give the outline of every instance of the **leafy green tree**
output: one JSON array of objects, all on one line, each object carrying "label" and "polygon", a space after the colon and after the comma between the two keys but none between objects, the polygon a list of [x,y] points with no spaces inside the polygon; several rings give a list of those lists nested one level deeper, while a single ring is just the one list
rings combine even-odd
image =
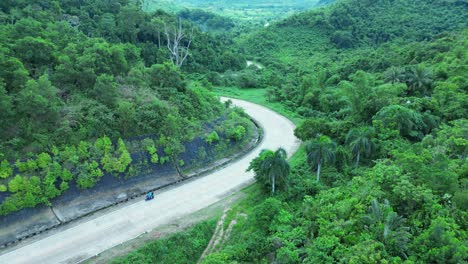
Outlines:
[{"label": "leafy green tree", "polygon": [[117,102],[118,95],[117,84],[115,81],[113,76],[104,74],[97,77],[94,87],[90,92],[91,96],[109,107],[114,107]]},{"label": "leafy green tree", "polygon": [[118,172],[123,173],[128,167],[132,161],[132,159],[129,152],[126,147],[125,142],[120,138],[119,138],[117,146],[117,155],[119,155],[118,162],[119,165],[117,169]]},{"label": "leafy green tree", "polygon": [[398,105],[392,105],[383,108],[375,115],[373,119],[376,120],[381,121],[385,127],[399,131],[402,136],[412,138],[421,138],[423,129],[425,128],[425,124],[422,117],[420,113],[406,107]]},{"label": "leafy green tree", "polygon": [[271,193],[274,194],[276,189],[277,180],[281,180],[283,183],[287,182],[287,178],[290,172],[290,167],[287,161],[287,155],[285,149],[280,148],[274,152],[270,150],[263,150],[258,157],[251,161],[248,171],[253,170],[255,174],[256,179],[264,185],[271,185]]},{"label": "leafy green tree", "polygon": [[236,126],[231,128],[227,131],[228,137],[236,141],[240,141],[244,138],[246,134],[246,130],[244,126],[240,125],[238,125]]},{"label": "leafy green tree", "polygon": [[136,128],[137,124],[137,115],[135,105],[129,102],[125,101],[119,101],[116,110],[116,118],[122,131],[122,136],[126,137],[135,133]]},{"label": "leafy green tree", "polygon": [[190,127],[189,126],[190,124],[184,120],[179,116],[173,114],[169,114],[164,120],[162,124],[161,131],[160,145],[164,146],[164,152],[170,159],[179,176],[183,176],[181,169],[181,161],[178,156],[185,151],[185,146],[182,144],[191,137],[189,131]]},{"label": "leafy green tree", "polygon": [[211,133],[207,135],[205,140],[208,144],[212,144],[218,142],[220,139],[218,133],[216,131],[212,131]]},{"label": "leafy green tree", "polygon": [[15,52],[17,57],[21,59],[23,63],[25,63],[26,67],[30,69],[34,75],[36,70],[42,66],[47,66],[53,63],[55,59],[55,50],[57,49],[55,45],[49,41],[42,38],[38,38],[30,36],[26,36],[25,38],[18,39],[15,44],[13,48]]},{"label": "leafy green tree", "polygon": [[378,111],[377,107],[372,104],[374,99],[376,98],[376,93],[374,88],[376,79],[373,75],[363,71],[358,71],[350,76],[353,82],[342,81],[339,86],[344,93],[348,101],[349,106],[350,110],[356,121],[369,121],[374,113]]},{"label": "leafy green tree", "polygon": [[307,163],[312,167],[316,167],[317,177],[317,183],[320,179],[321,166],[325,164],[333,162],[335,158],[336,143],[332,141],[329,137],[325,136],[321,136],[307,143],[306,146]]},{"label": "leafy green tree", "polygon": [[167,62],[163,64],[156,64],[147,69],[147,74],[149,82],[151,88],[159,91],[162,93],[166,94],[168,93],[161,89],[165,88],[174,88],[182,92],[185,88],[185,83],[183,79],[183,76],[180,71],[178,67],[173,64],[169,62]]},{"label": "leafy green tree", "polygon": [[13,170],[10,165],[8,161],[7,160],[3,160],[0,164],[0,179],[6,179],[12,176],[13,172]]},{"label": "leafy green tree", "polygon": [[449,120],[453,120],[461,118],[468,116],[468,95],[466,92],[462,91],[462,87],[454,83],[448,82],[438,82],[434,90],[433,95],[433,100],[438,106],[441,112],[444,119]]},{"label": "leafy green tree", "polygon": [[0,71],[0,78],[2,78],[5,84],[6,91],[12,92],[13,91],[18,91],[27,83],[29,73],[25,68],[22,62],[18,59],[14,57],[10,57],[3,54],[0,48],[0,67],[3,71]]},{"label": "leafy green tree", "polygon": [[94,144],[94,147],[99,151],[99,155],[103,155],[112,151],[113,147],[112,148],[112,143],[109,137],[105,136],[102,137],[97,139]]},{"label": "leafy green tree", "polygon": [[42,169],[45,169],[49,167],[49,165],[52,161],[52,160],[51,156],[47,153],[42,153],[37,156],[37,166]]},{"label": "leafy green tree", "polygon": [[374,144],[372,140],[375,133],[374,127],[361,127],[363,128],[358,128],[350,130],[346,137],[346,144],[350,146],[352,152],[356,158],[356,167],[360,166],[359,165],[361,155],[362,153],[365,157],[369,157],[372,153],[374,149]]},{"label": "leafy green tree", "polygon": [[151,157],[151,161],[153,164],[157,164],[159,161],[159,157],[157,153],[157,148],[155,145],[153,140],[149,138],[147,138],[143,140],[143,144],[150,155]]},{"label": "leafy green tree", "polygon": [[8,190],[13,193],[18,192],[20,190],[21,190],[24,180],[20,175],[16,175],[10,182],[9,180],[8,186]]},{"label": "leafy green tree", "polygon": [[295,136],[302,140],[302,141],[306,141],[312,139],[321,135],[329,134],[331,131],[331,126],[327,119],[323,118],[310,118],[308,119],[307,119],[296,128],[294,132]]},{"label": "leafy green tree", "polygon": [[99,180],[104,174],[103,173],[99,167],[99,164],[95,161],[91,161],[93,162],[86,162],[78,167],[78,176],[76,182],[78,187],[82,189],[87,189],[93,187]]},{"label": "leafy green tree", "polygon": [[461,234],[462,236],[464,231],[459,230],[459,227],[450,219],[439,217],[433,220],[429,228],[425,230],[417,237],[413,243],[413,249],[417,254],[416,259],[424,263],[451,263],[449,264],[462,263],[468,256],[468,249],[465,243],[457,237],[457,233],[463,232]]},{"label": "leafy green tree", "polygon": [[[5,88],[5,85],[2,79],[0,79],[0,127],[1,131],[4,131],[7,129],[9,121],[12,116],[13,111],[12,106],[12,97],[8,95],[8,94]],[[0,133],[0,137],[1,137],[3,133],[1,132]]]}]

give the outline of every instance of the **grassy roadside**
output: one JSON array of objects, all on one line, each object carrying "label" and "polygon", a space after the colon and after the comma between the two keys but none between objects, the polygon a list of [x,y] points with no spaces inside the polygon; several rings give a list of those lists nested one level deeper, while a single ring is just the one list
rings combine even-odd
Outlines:
[{"label": "grassy roadside", "polygon": [[235,87],[214,87],[213,91],[216,95],[230,97],[240,99],[259,104],[268,108],[283,115],[292,121],[296,125],[300,124],[303,119],[302,117],[290,110],[279,102],[274,102],[268,101],[265,95],[265,89],[242,89]]},{"label": "grassy roadside", "polygon": [[199,223],[188,230],[181,232],[175,234],[163,239],[153,241],[123,257],[118,258],[113,260],[111,263],[115,264],[152,263],[162,263],[185,264],[194,263],[194,260],[198,259],[208,244],[213,234],[217,219],[213,218]]}]

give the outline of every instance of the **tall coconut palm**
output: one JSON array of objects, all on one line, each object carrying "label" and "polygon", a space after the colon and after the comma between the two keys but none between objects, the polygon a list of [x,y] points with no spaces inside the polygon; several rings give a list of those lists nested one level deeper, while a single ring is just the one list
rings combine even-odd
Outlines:
[{"label": "tall coconut palm", "polygon": [[350,130],[347,135],[346,140],[346,144],[349,145],[353,154],[356,158],[356,167],[359,166],[360,158],[362,154],[366,157],[369,157],[374,149],[374,144],[372,141],[375,131],[373,127],[361,127],[363,128],[358,128]]},{"label": "tall coconut palm", "polygon": [[325,136],[321,136],[309,142],[306,146],[307,162],[312,167],[317,167],[317,181],[320,181],[320,176],[321,166],[327,163],[332,162],[335,160],[336,143],[332,141],[329,137]]},{"label": "tall coconut palm", "polygon": [[290,172],[290,166],[286,159],[287,159],[287,153],[283,148],[279,148],[278,150],[274,152],[270,150],[263,150],[259,156],[252,161],[248,169],[249,170],[254,170],[257,180],[261,181],[265,183],[269,182],[271,186],[271,192],[275,194],[276,187],[276,183],[278,179],[285,181]]}]

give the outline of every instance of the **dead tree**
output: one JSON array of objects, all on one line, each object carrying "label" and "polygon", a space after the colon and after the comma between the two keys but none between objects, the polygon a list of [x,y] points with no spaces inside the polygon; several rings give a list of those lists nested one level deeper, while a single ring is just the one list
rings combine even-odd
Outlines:
[{"label": "dead tree", "polygon": [[189,55],[189,50],[193,37],[193,28],[190,34],[186,33],[182,26],[182,22],[179,18],[177,25],[172,27],[168,27],[166,23],[164,26],[165,33],[167,40],[167,47],[170,52],[171,60],[176,66],[180,68]]}]

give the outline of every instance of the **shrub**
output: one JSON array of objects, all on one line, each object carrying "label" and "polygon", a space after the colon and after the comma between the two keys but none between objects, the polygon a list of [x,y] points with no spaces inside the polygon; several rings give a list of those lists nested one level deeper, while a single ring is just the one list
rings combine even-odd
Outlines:
[{"label": "shrub", "polygon": [[42,169],[43,169],[47,168],[52,161],[52,159],[50,155],[46,153],[42,153],[38,155],[37,162],[37,166]]},{"label": "shrub", "polygon": [[246,134],[246,130],[244,126],[239,125],[235,127],[230,129],[228,132],[228,134],[229,138],[234,139],[232,140],[238,141],[242,140]]},{"label": "shrub", "polygon": [[8,162],[9,161],[3,160],[0,164],[0,179],[5,179],[11,176],[12,176],[13,171]]},{"label": "shrub", "polygon": [[218,133],[216,131],[212,131],[211,133],[207,135],[205,140],[208,144],[212,144],[218,142],[220,138],[219,137]]}]

